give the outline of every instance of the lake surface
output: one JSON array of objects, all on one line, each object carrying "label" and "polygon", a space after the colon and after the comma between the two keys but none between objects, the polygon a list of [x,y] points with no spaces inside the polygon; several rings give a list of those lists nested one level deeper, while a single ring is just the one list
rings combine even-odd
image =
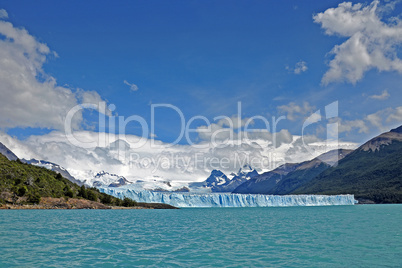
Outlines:
[{"label": "lake surface", "polygon": [[0,211],[0,267],[71,267],[80,266],[97,267],[101,266],[191,267],[215,267],[219,266],[232,267],[324,267],[400,267],[402,263],[402,205],[357,205],[355,206],[243,208],[216,208],[165,210],[15,210]]}]

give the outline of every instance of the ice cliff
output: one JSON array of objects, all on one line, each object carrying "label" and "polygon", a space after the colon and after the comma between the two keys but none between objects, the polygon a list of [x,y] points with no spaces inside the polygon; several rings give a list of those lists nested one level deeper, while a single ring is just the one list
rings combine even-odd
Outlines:
[{"label": "ice cliff", "polygon": [[128,197],[139,202],[156,203],[163,203],[172,205],[178,207],[270,207],[293,206],[320,206],[343,205],[354,205],[356,202],[353,195],[270,195],[248,194],[213,193],[199,194],[189,193],[156,192],[146,191],[144,190],[140,191],[128,188],[121,187],[117,188],[99,188],[100,191],[120,198]]}]

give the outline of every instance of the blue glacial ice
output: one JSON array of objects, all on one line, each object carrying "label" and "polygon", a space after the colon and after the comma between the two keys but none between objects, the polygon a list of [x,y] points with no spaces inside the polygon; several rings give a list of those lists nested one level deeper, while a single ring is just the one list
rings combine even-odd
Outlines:
[{"label": "blue glacial ice", "polygon": [[128,197],[139,202],[154,203],[163,203],[172,205],[178,207],[261,207],[307,206],[321,206],[344,205],[354,205],[356,202],[353,195],[270,195],[248,194],[214,193],[206,193],[200,194],[192,193],[154,192],[143,190],[136,190],[122,187],[116,188],[99,188],[100,191],[114,196],[120,198]]}]

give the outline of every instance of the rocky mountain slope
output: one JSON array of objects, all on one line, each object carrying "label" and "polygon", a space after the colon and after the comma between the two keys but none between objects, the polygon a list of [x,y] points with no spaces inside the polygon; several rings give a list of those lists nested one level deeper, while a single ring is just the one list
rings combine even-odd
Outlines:
[{"label": "rocky mountain slope", "polygon": [[16,155],[3,144],[0,141],[0,154],[4,155],[8,160],[16,160],[19,158]]},{"label": "rocky mountain slope", "polygon": [[343,193],[354,194],[356,198],[362,202],[387,203],[402,203],[402,126],[382,134],[370,140],[340,161],[336,167],[332,167],[326,170],[301,187],[292,192],[296,194],[341,194]]},{"label": "rocky mountain slope", "polygon": [[44,167],[25,163],[18,159],[14,160],[10,160],[2,154],[0,154],[0,208],[9,209],[49,209],[53,208],[57,209],[64,208],[89,208],[102,209],[111,208],[115,206],[120,207],[166,208],[173,208],[173,207],[161,204],[139,204],[133,200],[126,198],[123,200],[101,192],[95,188],[88,188],[83,185],[80,186],[63,177],[61,174]]},{"label": "rocky mountain slope", "polygon": [[300,163],[295,163],[285,164],[271,171],[259,175],[242,184],[235,189],[233,193],[271,194],[277,194],[279,195],[288,194],[313,178],[336,163],[340,159],[341,159],[351,152],[351,150],[338,149],[340,150],[334,150],[321,155],[311,160]]},{"label": "rocky mountain slope", "polygon": [[42,160],[30,159],[31,160],[22,159],[21,161],[25,163],[37,166],[46,168],[53,171],[57,173],[60,173],[63,177],[80,186],[83,185],[85,184],[79,180],[78,180],[71,175],[66,169],[57,164],[50,162]]}]

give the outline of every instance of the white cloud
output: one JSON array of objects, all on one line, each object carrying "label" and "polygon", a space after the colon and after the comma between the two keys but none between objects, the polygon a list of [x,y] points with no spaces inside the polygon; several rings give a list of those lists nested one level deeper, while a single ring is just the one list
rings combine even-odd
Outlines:
[{"label": "white cloud", "polygon": [[[96,101],[102,100],[96,92],[88,92],[81,90],[74,92],[69,88],[58,86],[54,77],[50,76],[43,71],[42,67],[49,55],[55,55],[47,45],[38,41],[23,28],[15,28],[11,23],[0,20],[0,34],[6,38],[0,40],[0,125],[2,128],[25,127],[35,127],[55,129],[60,129],[64,128],[64,120],[69,110],[78,104],[80,99],[85,102],[89,100]],[[82,121],[82,114],[80,110],[73,119],[73,127],[77,129]]]},{"label": "white cloud", "polygon": [[284,68],[287,70],[294,73],[295,74],[300,74],[308,70],[307,64],[306,62],[301,60],[302,61],[300,61],[296,63],[294,68],[287,66]]},{"label": "white cloud", "polygon": [[204,141],[210,143],[212,147],[226,145],[230,144],[232,142],[237,145],[241,144],[252,143],[256,140],[263,140],[267,142],[271,146],[275,148],[279,147],[283,144],[290,144],[293,140],[293,136],[287,129],[283,129],[276,133],[272,133],[267,129],[255,129],[251,128],[244,130],[235,131],[235,129],[228,127],[224,127],[217,124],[212,124],[208,126],[201,126],[197,128],[198,136]]},{"label": "white cloud", "polygon": [[0,9],[0,19],[7,19],[8,18],[8,14],[6,10],[2,9]]},{"label": "white cloud", "polygon": [[302,61],[300,61],[295,65],[294,72],[296,74],[301,74],[303,72],[307,71],[308,69],[306,62]]},{"label": "white cloud", "polygon": [[392,128],[402,125],[402,106],[394,108],[388,108],[380,110],[374,113],[369,114],[360,119],[350,120],[345,120],[339,117],[330,119],[329,123],[338,123],[338,133],[348,133],[357,130],[358,133],[368,133],[373,130],[373,127],[377,129],[375,132],[384,132],[388,131]]},{"label": "white cloud", "polygon": [[365,121],[360,119],[352,120],[343,120],[340,118],[339,117],[336,121],[338,122],[338,131],[339,133],[350,132],[355,129],[359,130],[358,131],[358,133],[368,133],[369,131],[369,129]]},{"label": "white cloud", "polygon": [[311,114],[314,108],[315,107],[311,106],[308,102],[303,102],[303,104],[299,105],[294,102],[290,102],[290,103],[286,105],[278,106],[277,108],[280,112],[284,112],[287,113],[287,119],[294,121],[300,118],[304,118],[305,115]]},{"label": "white cloud", "polygon": [[373,1],[370,5],[366,6],[359,3],[354,5],[348,1],[340,4],[335,8],[330,8],[323,12],[313,16],[314,22],[320,24],[327,35],[337,35],[348,38],[345,42],[340,45],[336,45],[331,52],[334,56],[329,65],[329,69],[324,75],[322,79],[322,84],[328,84],[332,82],[347,81],[353,84],[362,79],[365,72],[371,69],[376,69],[380,71],[396,71],[402,74],[402,62],[397,55],[397,49],[400,45],[402,41],[402,21],[398,18],[393,18],[392,22],[387,23],[382,20],[381,16],[385,9],[379,6],[379,1]]},{"label": "white cloud", "polygon": [[217,140],[218,141],[230,140],[239,139],[239,138],[243,132],[238,130],[247,125],[249,129],[254,123],[253,119],[247,118],[239,118],[236,114],[231,117],[223,116],[220,120],[207,126],[201,126],[196,129],[200,138],[205,141]]},{"label": "white cloud", "polygon": [[402,106],[401,106],[392,110],[392,112],[388,115],[386,119],[386,123],[390,123],[399,122],[397,123],[402,124]]},{"label": "white cloud", "polygon": [[[205,142],[207,146],[201,147],[186,145],[174,145],[151,139],[147,139],[143,146],[135,149],[139,137],[131,135],[120,136],[111,134],[104,137],[98,133],[86,131],[78,131],[73,134],[79,141],[97,141],[97,145],[90,148],[72,145],[63,132],[55,131],[45,135],[37,136],[31,136],[22,142],[0,132],[0,141],[16,153],[19,158],[33,158],[47,160],[61,165],[79,179],[84,180],[91,174],[104,170],[108,172],[121,175],[132,181],[139,180],[152,181],[157,178],[165,180],[178,181],[201,181],[207,178],[212,169],[220,169],[228,174],[237,170],[242,166],[247,163],[260,170],[260,172],[272,169],[285,162],[298,162],[313,158],[334,147],[325,147],[326,143],[315,137],[306,137],[305,142],[309,144],[314,143],[316,147],[312,146],[310,151],[306,150],[300,137],[293,136],[286,130],[282,130],[275,136],[282,143],[278,146],[272,146],[273,134],[259,135],[246,140],[228,142],[228,146],[221,147]],[[341,143],[340,147],[355,148],[357,144],[349,143]]]},{"label": "white cloud", "polygon": [[99,107],[100,109],[99,103],[104,102],[104,101],[99,94],[95,91],[85,91],[81,89],[78,89],[76,93],[76,96],[80,103],[91,104],[93,104],[98,107],[97,108],[96,110],[101,113],[103,113],[107,115],[107,116],[111,116],[112,115],[112,111],[110,111],[107,107],[106,110],[100,110]]},{"label": "white cloud", "polygon": [[365,120],[367,121],[381,131],[389,131],[393,126],[394,128],[396,123],[398,126],[402,124],[402,106],[398,106],[400,107],[392,108],[387,108],[368,115],[366,116]]},{"label": "white cloud", "polygon": [[373,95],[369,96],[369,98],[377,100],[385,100],[389,98],[390,96],[390,95],[387,90],[383,90],[382,93],[383,94],[377,95]]},{"label": "white cloud", "polygon": [[365,119],[372,125],[379,129],[381,131],[386,131],[387,129],[387,128],[383,126],[383,118],[382,113],[383,115],[384,111],[380,111],[375,113],[367,115]]},{"label": "white cloud", "polygon": [[131,91],[137,91],[139,89],[137,85],[129,83],[128,81],[124,80],[123,83],[129,86]]}]

